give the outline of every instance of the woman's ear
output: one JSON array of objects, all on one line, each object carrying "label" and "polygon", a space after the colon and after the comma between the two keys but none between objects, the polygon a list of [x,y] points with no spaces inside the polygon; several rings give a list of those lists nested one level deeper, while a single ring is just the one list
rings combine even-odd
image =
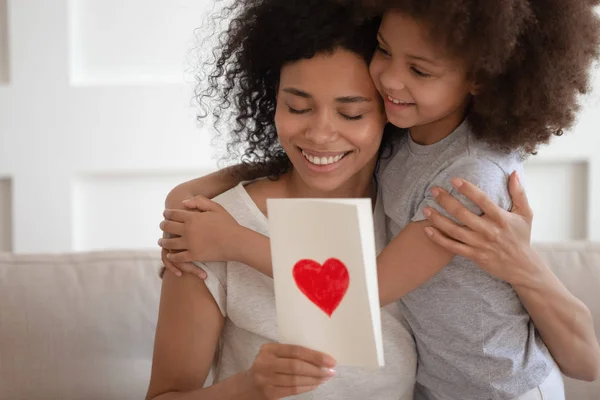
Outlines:
[{"label": "woman's ear", "polygon": [[482,89],[482,84],[476,81],[474,81],[471,86],[470,94],[474,96],[475,96],[481,93]]}]

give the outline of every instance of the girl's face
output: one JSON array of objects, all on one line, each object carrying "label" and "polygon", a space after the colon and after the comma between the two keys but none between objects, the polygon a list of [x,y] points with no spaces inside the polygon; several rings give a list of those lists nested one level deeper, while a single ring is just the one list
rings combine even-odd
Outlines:
[{"label": "girl's face", "polygon": [[410,128],[414,139],[417,132],[420,139],[427,142],[434,138],[436,131],[445,135],[452,131],[464,118],[468,102],[475,89],[474,81],[469,80],[465,63],[447,56],[430,38],[426,25],[399,12],[389,11],[384,15],[378,34],[378,46],[370,66],[370,72],[377,89],[383,98],[388,121],[399,128]]},{"label": "girl's face", "polygon": [[386,119],[380,97],[369,75],[368,66],[360,56],[347,50],[337,50],[331,54],[319,54],[312,58],[290,63],[281,69],[275,118],[275,123],[280,142],[292,163],[294,170],[310,189],[326,192],[352,187],[352,183],[370,181],[377,158]]}]

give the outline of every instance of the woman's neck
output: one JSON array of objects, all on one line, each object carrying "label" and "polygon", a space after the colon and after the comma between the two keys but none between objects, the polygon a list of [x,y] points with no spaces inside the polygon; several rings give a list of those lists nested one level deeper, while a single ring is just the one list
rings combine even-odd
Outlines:
[{"label": "woman's neck", "polygon": [[375,186],[373,180],[373,174],[374,168],[364,168],[364,169],[336,188],[332,190],[322,190],[309,186],[296,171],[292,170],[288,172],[281,177],[283,187],[290,198],[364,198],[366,197],[374,199],[376,197]]}]

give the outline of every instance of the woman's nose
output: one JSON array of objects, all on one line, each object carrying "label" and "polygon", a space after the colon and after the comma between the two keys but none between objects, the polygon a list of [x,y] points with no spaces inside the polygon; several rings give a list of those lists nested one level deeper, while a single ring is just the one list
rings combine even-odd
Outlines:
[{"label": "woman's nose", "polygon": [[325,144],[333,142],[337,139],[338,135],[335,125],[331,119],[331,115],[324,112],[314,116],[316,117],[309,126],[306,132],[306,138],[316,144]]}]

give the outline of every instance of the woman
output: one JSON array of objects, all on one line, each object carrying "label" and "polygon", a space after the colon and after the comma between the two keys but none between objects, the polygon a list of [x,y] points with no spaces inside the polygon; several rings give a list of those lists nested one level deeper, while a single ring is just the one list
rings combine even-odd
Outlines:
[{"label": "woman", "polygon": [[[236,52],[236,62],[228,67],[238,72],[227,75],[225,84],[240,90],[234,102],[245,124],[233,131],[230,143],[243,145],[260,155],[262,172],[273,178],[238,185],[216,199],[236,220],[251,229],[267,234],[266,197],[371,197],[376,205],[374,216],[378,248],[385,246],[385,219],[373,177],[381,153],[392,145],[384,133],[385,117],[380,99],[369,76],[368,63],[374,48],[377,22],[369,21],[356,27],[352,10],[335,2],[316,0],[285,2],[278,0],[260,0],[242,3],[222,52]],[[206,281],[187,275],[179,279],[171,274],[164,275],[150,386],[147,397],[158,399],[196,398],[227,399],[268,399],[300,394],[306,399],[412,399],[416,367],[414,343],[396,303],[382,309],[382,328],[386,367],[376,370],[337,366],[330,356],[305,348],[277,343],[276,315],[272,280],[240,263],[205,263]],[[326,174],[319,173],[307,160],[306,154],[315,154],[344,153],[344,160],[330,165]],[[210,387],[202,388],[210,369],[215,379]],[[281,143],[284,152],[280,151],[275,143]],[[270,39],[268,50],[263,45]]]}]

